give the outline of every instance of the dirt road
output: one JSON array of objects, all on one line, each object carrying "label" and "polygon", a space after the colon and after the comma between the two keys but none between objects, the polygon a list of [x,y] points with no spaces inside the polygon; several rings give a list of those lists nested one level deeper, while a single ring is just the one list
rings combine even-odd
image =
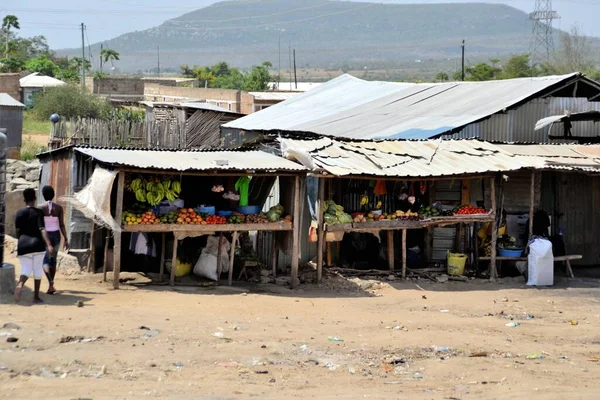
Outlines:
[{"label": "dirt road", "polygon": [[[31,306],[31,292],[25,292],[21,305],[0,305],[0,398],[21,399],[74,399],[204,398],[213,399],[271,398],[468,399],[590,399],[598,397],[600,369],[600,292],[598,281],[561,281],[552,289],[530,289],[521,284],[459,283],[430,284],[394,283],[375,286],[375,295],[359,290],[348,293],[309,285],[298,291],[267,285],[244,288],[175,288],[125,285],[115,292],[96,275],[76,275],[58,278],[59,296],[45,296],[46,305]],[[1,328],[4,323],[16,323],[20,329]],[[17,343],[7,343],[7,335],[18,339]],[[505,325],[512,322],[521,324],[513,328]]]}]

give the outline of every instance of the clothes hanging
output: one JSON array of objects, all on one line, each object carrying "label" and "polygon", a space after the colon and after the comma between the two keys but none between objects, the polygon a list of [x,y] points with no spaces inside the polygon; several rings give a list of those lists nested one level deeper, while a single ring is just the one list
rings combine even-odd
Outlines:
[{"label": "clothes hanging", "polygon": [[250,177],[246,176],[243,176],[238,179],[235,184],[235,189],[240,195],[239,205],[240,207],[247,206],[248,204],[248,195],[249,191]]},{"label": "clothes hanging", "polygon": [[144,255],[152,257],[156,257],[156,248],[155,244],[153,240],[149,240],[149,237],[147,233],[142,233],[137,232],[133,233],[132,232],[129,248],[130,251],[137,255]]}]

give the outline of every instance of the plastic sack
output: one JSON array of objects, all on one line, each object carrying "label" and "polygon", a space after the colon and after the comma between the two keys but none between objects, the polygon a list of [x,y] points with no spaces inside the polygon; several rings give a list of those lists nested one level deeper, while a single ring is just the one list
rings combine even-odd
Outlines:
[{"label": "plastic sack", "polygon": [[218,281],[217,270],[217,257],[204,251],[203,251],[195,265],[193,271],[195,275],[214,281]]},{"label": "plastic sack", "polygon": [[529,246],[528,265],[528,280],[527,285],[532,286],[549,286],[553,285],[554,264],[554,258],[552,250],[552,244],[549,240],[538,238],[531,242]]}]

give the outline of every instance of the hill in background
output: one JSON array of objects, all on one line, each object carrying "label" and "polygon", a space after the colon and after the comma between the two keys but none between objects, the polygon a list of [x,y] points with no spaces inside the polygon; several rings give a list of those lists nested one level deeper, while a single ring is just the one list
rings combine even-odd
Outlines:
[{"label": "hill in background", "polygon": [[[526,13],[506,5],[494,4],[381,4],[318,0],[259,0],[221,2],[183,15],[148,30],[129,33],[104,42],[106,46],[121,52],[121,58],[117,66],[124,71],[146,71],[157,66],[157,46],[160,46],[161,70],[178,69],[180,64],[207,65],[224,60],[235,66],[245,68],[269,59],[276,67],[279,62],[278,48],[280,39],[282,48],[281,63],[283,69],[288,67],[288,42],[296,49],[298,68],[355,69],[387,69],[418,60],[445,60],[459,57],[461,39],[467,39],[469,60],[503,56],[528,51],[531,26]],[[80,50],[65,50],[58,53],[77,56]],[[92,46],[93,54],[99,54],[99,43]]]}]

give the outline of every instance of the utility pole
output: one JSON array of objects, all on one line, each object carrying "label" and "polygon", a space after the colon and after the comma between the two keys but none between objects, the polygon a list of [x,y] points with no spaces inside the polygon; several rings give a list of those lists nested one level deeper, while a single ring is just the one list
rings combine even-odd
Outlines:
[{"label": "utility pole", "polygon": [[294,77],[295,89],[297,90],[298,87],[297,82],[297,78],[296,61],[296,53],[294,48],[293,51],[293,59]]},{"label": "utility pole", "polygon": [[277,90],[280,90],[281,70],[281,35],[279,35],[278,54],[278,65],[277,84]]},{"label": "utility pole", "polygon": [[288,53],[289,59],[289,76],[290,92],[292,89],[292,59],[291,44],[291,40],[289,43]]},{"label": "utility pole", "polygon": [[554,51],[553,30],[553,20],[561,18],[557,12],[552,10],[552,0],[535,0],[535,8],[533,12],[529,14],[529,19],[533,21],[532,34],[530,46],[530,61],[532,66],[545,62],[550,62],[550,54]]},{"label": "utility pole", "polygon": [[465,40],[462,40],[461,49],[462,54],[461,63],[461,81],[465,81]]},{"label": "utility pole", "polygon": [[160,76],[160,52],[159,45],[157,45],[157,74],[159,78]]},{"label": "utility pole", "polygon": [[100,70],[101,74],[103,70],[103,56],[102,52],[103,48],[103,44],[101,44],[100,47]]},{"label": "utility pole", "polygon": [[82,49],[81,72],[81,85],[84,90],[85,88],[85,60],[86,62],[85,55],[85,46],[84,33],[85,27],[84,23],[81,23],[81,29]]}]

